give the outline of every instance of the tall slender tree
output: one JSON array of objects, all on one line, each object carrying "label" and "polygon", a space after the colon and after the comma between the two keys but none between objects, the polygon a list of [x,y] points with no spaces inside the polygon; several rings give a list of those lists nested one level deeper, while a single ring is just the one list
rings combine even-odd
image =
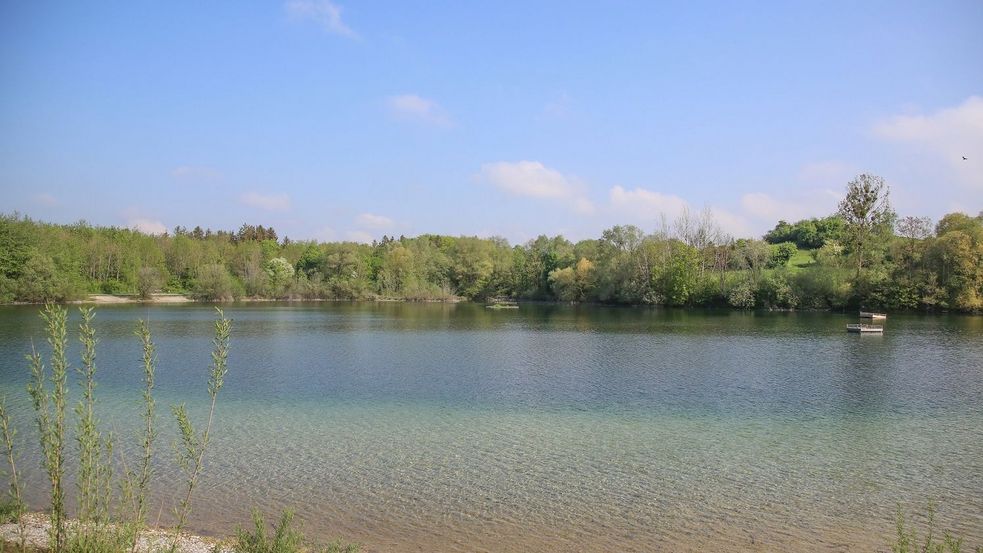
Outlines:
[{"label": "tall slender tree", "polygon": [[846,223],[845,232],[847,243],[850,247],[856,261],[856,268],[858,277],[864,266],[865,258],[869,253],[872,238],[885,229],[890,229],[895,216],[889,201],[889,188],[882,177],[865,173],[860,175],[848,184],[847,194],[840,203],[838,213]]}]

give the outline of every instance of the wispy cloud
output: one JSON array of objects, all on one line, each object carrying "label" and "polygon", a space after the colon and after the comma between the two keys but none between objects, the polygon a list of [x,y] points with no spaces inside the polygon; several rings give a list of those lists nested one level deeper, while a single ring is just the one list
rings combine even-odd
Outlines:
[{"label": "wispy cloud", "polygon": [[329,0],[290,0],[285,3],[286,12],[292,19],[312,21],[320,26],[327,32],[349,38],[356,39],[360,36],[342,21],[342,8]]},{"label": "wispy cloud", "polygon": [[550,119],[565,119],[570,115],[572,108],[572,100],[570,96],[564,92],[553,99],[547,102],[542,111],[543,116]]},{"label": "wispy cloud", "polygon": [[872,131],[875,137],[892,142],[907,144],[915,148],[911,153],[919,157],[929,156],[931,161],[945,169],[958,181],[964,185],[983,189],[983,97],[971,96],[960,105],[943,109],[927,115],[898,115],[879,122],[873,126]]},{"label": "wispy cloud", "polygon": [[167,226],[161,221],[151,216],[146,215],[146,211],[138,206],[130,206],[122,210],[121,215],[126,222],[126,227],[148,234],[157,235],[163,234],[167,232]]},{"label": "wispy cloud", "polygon": [[[629,190],[619,186],[613,186],[609,193],[609,208],[618,218],[627,218],[645,228],[664,223],[670,224],[687,213],[694,215],[698,211],[685,198],[672,194],[666,194],[640,187]],[[745,217],[719,207],[707,207],[713,219],[723,231],[734,236],[749,236],[752,229]]]},{"label": "wispy cloud", "polygon": [[363,243],[371,243],[374,239],[372,235],[368,232],[355,230],[356,231],[349,231],[345,234],[348,241]]},{"label": "wispy cloud", "polygon": [[741,205],[745,212],[754,217],[773,220],[783,219],[789,221],[794,221],[802,219],[806,210],[802,206],[788,202],[781,202],[767,194],[759,192],[744,194],[741,199]]},{"label": "wispy cloud", "polygon": [[573,177],[569,177],[536,161],[519,161],[517,162],[496,162],[482,165],[480,178],[509,194],[515,196],[555,200],[561,201],[578,213],[587,214],[594,212],[594,206],[583,194],[583,187]]},{"label": "wispy cloud", "polygon": [[50,193],[44,192],[45,193],[40,193],[33,196],[33,201],[38,204],[49,207],[54,206],[59,204],[59,200],[54,196]]},{"label": "wispy cloud", "polygon": [[448,127],[453,126],[453,121],[442,107],[434,101],[414,94],[405,94],[388,97],[386,101],[386,105],[392,115],[397,118],[440,127]]},{"label": "wispy cloud", "polygon": [[134,218],[128,219],[127,226],[132,229],[148,234],[155,235],[160,235],[167,232],[167,227],[159,220],[138,217]]},{"label": "wispy cloud", "polygon": [[288,194],[262,194],[255,192],[248,192],[240,195],[240,202],[248,206],[268,211],[288,211],[292,205]]},{"label": "wispy cloud", "polygon": [[361,213],[356,219],[358,226],[371,229],[382,229],[391,227],[394,223],[393,220],[386,216],[368,213]]},{"label": "wispy cloud", "polygon": [[314,237],[318,240],[326,242],[334,242],[337,238],[337,232],[333,228],[325,226],[320,228],[314,233]]},{"label": "wispy cloud", "polygon": [[213,168],[205,166],[182,165],[171,170],[171,176],[176,179],[190,181],[214,181],[222,178],[222,173]]},{"label": "wispy cloud", "polygon": [[671,220],[681,215],[690,206],[686,200],[673,194],[666,194],[638,187],[628,190],[620,186],[615,186],[610,189],[609,198],[611,207],[617,211],[651,218],[656,221],[661,215]]}]

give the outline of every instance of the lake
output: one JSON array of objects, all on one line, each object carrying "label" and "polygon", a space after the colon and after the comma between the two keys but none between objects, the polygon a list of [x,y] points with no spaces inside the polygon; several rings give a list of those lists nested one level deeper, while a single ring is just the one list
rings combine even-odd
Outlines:
[{"label": "lake", "polygon": [[[518,551],[888,550],[898,504],[920,513],[936,501],[939,525],[965,537],[970,544],[983,544],[983,316],[889,315],[884,336],[850,335],[844,329],[856,316],[824,313],[759,313],[523,304],[519,310],[491,310],[474,304],[335,303],[226,305],[234,322],[229,373],[219,399],[214,438],[195,500],[192,531],[227,534],[256,507],[271,516],[292,507],[308,536],[359,541],[367,551]],[[134,327],[138,318],[149,318],[159,355],[157,399],[161,425],[152,518],[166,522],[177,488],[173,455],[174,424],[167,406],[184,401],[198,421],[204,414],[213,307],[198,304],[175,306],[108,306],[97,309],[99,418],[116,433],[124,453],[135,454],[142,368]],[[0,307],[0,387],[21,430],[22,460],[33,508],[44,507],[43,475],[39,472],[28,398],[26,352],[43,341],[37,307]],[[78,366],[78,347],[73,333],[72,363]]]}]

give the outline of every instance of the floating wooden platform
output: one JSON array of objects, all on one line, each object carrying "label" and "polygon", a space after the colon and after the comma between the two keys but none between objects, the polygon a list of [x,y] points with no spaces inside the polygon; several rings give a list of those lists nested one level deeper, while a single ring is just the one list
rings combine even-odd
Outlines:
[{"label": "floating wooden platform", "polygon": [[886,319],[887,315],[883,313],[879,313],[869,312],[860,311],[859,317],[863,319],[882,320]]},{"label": "floating wooden platform", "polygon": [[856,324],[847,324],[847,332],[858,333],[883,333],[884,327],[880,325]]}]

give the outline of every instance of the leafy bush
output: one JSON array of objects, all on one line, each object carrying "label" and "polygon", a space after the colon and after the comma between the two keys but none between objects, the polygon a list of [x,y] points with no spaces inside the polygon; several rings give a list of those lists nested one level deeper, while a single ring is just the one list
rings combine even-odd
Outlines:
[{"label": "leafy bush", "polygon": [[282,513],[279,523],[274,525],[272,535],[267,535],[266,524],[259,510],[253,510],[253,531],[249,532],[240,527],[236,530],[236,543],[235,548],[238,553],[300,553],[303,540],[302,535],[291,527],[293,519],[293,513],[288,510]]},{"label": "leafy bush", "polygon": [[798,306],[799,299],[789,283],[788,274],[785,270],[778,270],[765,278],[760,282],[757,294],[759,304],[769,308],[794,308]]},{"label": "leafy bush", "polygon": [[360,549],[357,544],[348,544],[337,541],[324,545],[306,544],[302,533],[291,527],[293,522],[293,513],[288,510],[282,513],[279,522],[272,527],[272,534],[268,534],[267,527],[262,515],[258,510],[253,510],[253,528],[251,532],[240,527],[237,530],[234,548],[237,553],[357,553]]},{"label": "leafy bush", "polygon": [[159,270],[154,267],[141,267],[137,274],[137,291],[140,297],[145,299],[150,298],[152,294],[159,291],[164,281]]},{"label": "leafy bush", "polygon": [[731,306],[743,309],[750,309],[754,308],[756,302],[754,290],[749,282],[745,281],[735,286],[731,291],[728,297],[728,302]]},{"label": "leafy bush", "polygon": [[193,285],[193,296],[197,299],[209,301],[230,301],[242,296],[242,286],[234,279],[223,264],[210,264],[202,267],[199,271]]},{"label": "leafy bush", "polygon": [[[930,503],[928,507],[927,518],[927,527],[925,537],[920,546],[916,528],[910,526],[900,505],[897,512],[896,525],[897,534],[895,541],[891,546],[892,553],[961,553],[963,545],[963,539],[954,537],[947,531],[943,532],[942,540],[938,542],[935,533],[935,506]],[[983,545],[978,545],[972,550],[976,553],[983,553]]]},{"label": "leafy bush", "polygon": [[794,243],[790,242],[771,245],[771,256],[767,264],[769,268],[774,268],[785,267],[791,258],[797,253],[798,249]]}]

